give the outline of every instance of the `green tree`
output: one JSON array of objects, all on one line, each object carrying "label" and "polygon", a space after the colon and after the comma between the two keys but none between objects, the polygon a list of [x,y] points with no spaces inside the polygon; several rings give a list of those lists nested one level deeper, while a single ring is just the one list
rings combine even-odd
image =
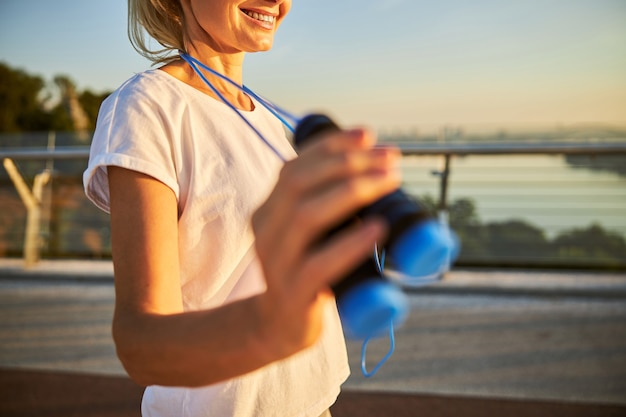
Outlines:
[{"label": "green tree", "polygon": [[47,90],[45,81],[41,77],[30,75],[19,69],[10,68],[7,64],[0,62],[0,132],[11,133],[55,130],[83,133],[94,129],[98,111],[101,103],[111,92],[105,92],[100,94],[87,90],[79,92],[70,78],[62,75],[54,77],[54,83],[61,93],[60,101],[55,104],[50,102],[51,98]]},{"label": "green tree", "polygon": [[468,198],[460,198],[452,202],[449,207],[449,221],[451,229],[457,234],[461,243],[461,248],[460,257],[466,259],[481,259],[488,258],[489,254],[488,249],[488,234],[479,217],[474,201]]},{"label": "green tree", "polygon": [[576,263],[592,261],[602,263],[608,266],[626,265],[626,239],[618,233],[607,231],[601,226],[596,223],[586,228],[578,228],[567,231],[560,234],[553,240],[552,244],[559,259]]},{"label": "green tree", "polygon": [[97,117],[100,107],[102,103],[112,92],[108,91],[101,93],[96,93],[88,89],[82,92],[78,97],[79,101],[85,112],[89,120],[89,129],[94,131]]},{"label": "green tree", "polygon": [[49,121],[46,126],[35,130],[50,130],[68,132],[74,130],[73,124],[71,118],[66,109],[60,102],[48,111]]},{"label": "green tree", "polygon": [[46,130],[50,124],[51,116],[45,109],[41,93],[45,85],[43,79],[37,76],[32,76],[21,70],[16,70],[11,68],[5,64],[0,62],[0,131],[5,132],[12,132]]},{"label": "green tree", "polygon": [[[461,260],[470,260],[485,259],[489,258],[488,246],[487,231],[482,224],[473,200],[468,198],[460,198],[451,202],[448,208],[449,226],[456,233],[461,243],[461,251],[459,256]],[[435,214],[438,204],[431,195],[425,195],[419,198],[419,202],[430,212]]]},{"label": "green tree", "polygon": [[71,122],[71,130],[75,131],[78,135],[78,136],[84,140],[88,140],[88,132],[89,120],[80,102],[79,102],[77,90],[74,82],[67,76],[58,75],[54,77],[54,82],[60,91],[61,97],[60,105],[63,107]]},{"label": "green tree", "polygon": [[615,173],[621,176],[626,176],[626,155],[615,154],[617,155],[568,155],[564,158],[568,164],[574,168],[585,169],[595,171]]},{"label": "green tree", "polygon": [[531,259],[544,259],[553,256],[552,248],[543,230],[533,225],[521,220],[509,220],[509,221],[489,223],[485,225],[488,237],[488,250],[490,255],[496,258],[517,260],[524,261]]},{"label": "green tree", "polygon": [[[626,240],[621,234],[605,230],[602,226],[595,224],[585,228],[577,228],[563,232],[552,239],[547,238],[545,232],[540,228],[523,220],[510,220],[499,222],[482,223],[474,201],[468,198],[461,198],[451,202],[448,208],[450,226],[460,239],[461,249],[458,263],[507,263],[535,265],[593,265],[605,267],[626,267]],[[438,203],[429,195],[421,196],[419,201],[428,211],[435,212]]]}]

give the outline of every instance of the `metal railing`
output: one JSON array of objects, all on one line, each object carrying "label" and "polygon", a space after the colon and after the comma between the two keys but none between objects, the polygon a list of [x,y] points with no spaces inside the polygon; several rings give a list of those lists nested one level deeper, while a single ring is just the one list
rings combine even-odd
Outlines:
[{"label": "metal railing", "polygon": [[58,147],[53,149],[45,148],[12,148],[0,149],[0,159],[25,160],[49,160],[72,159],[88,159],[90,147],[79,146],[81,147]]},{"label": "metal railing", "polygon": [[[438,167],[430,172],[438,177],[437,190],[438,197],[434,207],[445,221],[451,204],[449,200],[453,159],[478,156],[551,155],[576,156],[584,155],[593,156],[607,156],[626,155],[626,139],[617,141],[594,141],[588,142],[578,141],[536,142],[502,142],[437,142],[415,143],[401,142],[395,143],[406,157],[433,157],[439,159]],[[77,147],[35,148],[0,148],[0,159],[7,161],[34,161],[87,160],[89,152],[89,146],[75,146]],[[26,228],[30,230],[24,237],[24,256],[30,256],[29,262],[36,262],[41,246],[41,242],[33,231],[38,229],[32,224],[41,222],[41,213],[30,213],[34,211],[41,211],[41,195],[35,195],[36,189],[25,190],[16,178],[17,169],[13,169],[12,181],[18,190],[28,211]],[[44,178],[40,178],[37,188],[45,186]],[[626,259],[621,264],[621,268],[626,267]],[[108,256],[106,249],[100,256]],[[109,226],[104,224],[101,229]],[[45,169],[38,174],[44,174]],[[33,249],[38,253],[33,255]]]},{"label": "metal railing", "polygon": [[[456,156],[479,155],[523,155],[544,154],[577,155],[583,154],[591,155],[626,154],[626,138],[622,142],[557,142],[553,143],[541,142],[503,142],[499,143],[491,142],[426,143],[388,142],[399,147],[404,155],[443,155]],[[8,148],[0,149],[0,159],[9,158],[16,160],[51,159],[86,159],[89,155],[89,146],[65,146],[52,149],[46,148]]]}]

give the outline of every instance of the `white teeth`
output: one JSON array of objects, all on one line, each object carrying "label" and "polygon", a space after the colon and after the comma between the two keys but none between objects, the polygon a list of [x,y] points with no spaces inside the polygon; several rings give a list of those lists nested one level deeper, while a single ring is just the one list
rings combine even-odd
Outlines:
[{"label": "white teeth", "polygon": [[244,11],[244,13],[256,20],[272,23],[275,21],[275,16],[266,15],[260,14],[256,12],[246,11]]}]

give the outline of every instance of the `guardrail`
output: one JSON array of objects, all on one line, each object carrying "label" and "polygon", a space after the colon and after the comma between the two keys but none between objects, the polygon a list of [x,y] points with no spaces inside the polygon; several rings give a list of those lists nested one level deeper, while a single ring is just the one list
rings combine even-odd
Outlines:
[{"label": "guardrail", "polygon": [[38,160],[75,159],[87,159],[89,155],[89,147],[84,147],[58,147],[53,149],[45,148],[30,148],[26,149],[22,148],[10,148],[0,149],[0,159],[25,160]]},{"label": "guardrail", "polygon": [[[437,168],[430,171],[438,177],[437,191],[438,197],[435,205],[443,222],[447,220],[449,204],[450,177],[453,157],[481,156],[554,155],[574,156],[578,155],[605,156],[626,155],[626,140],[620,141],[559,141],[547,142],[529,141],[509,142],[505,141],[489,142],[424,142],[420,143],[398,142],[389,142],[399,147],[405,156],[441,158]],[[47,178],[39,177],[39,181],[35,181],[39,189],[25,189],[24,181],[18,186],[17,168],[11,177],[28,211],[26,229],[30,231],[25,234],[24,253],[27,263],[31,264],[38,259],[39,240],[35,225],[40,222],[41,212],[41,195],[35,195],[45,184]],[[8,161],[30,161],[87,160],[89,153],[89,146],[73,146],[75,147],[37,148],[0,148],[0,159]],[[622,264],[622,269],[626,264],[626,258]]]},{"label": "guardrail", "polygon": [[[399,147],[404,155],[449,155],[453,156],[482,155],[522,155],[545,154],[578,155],[582,154],[593,155],[626,154],[626,139],[622,142],[560,142],[550,143],[528,142],[508,142],[436,143],[426,143],[388,142]],[[76,146],[74,147],[57,147],[53,149],[45,148],[8,148],[0,149],[0,159],[9,158],[16,160],[49,159],[84,159],[89,157],[89,146]]]}]

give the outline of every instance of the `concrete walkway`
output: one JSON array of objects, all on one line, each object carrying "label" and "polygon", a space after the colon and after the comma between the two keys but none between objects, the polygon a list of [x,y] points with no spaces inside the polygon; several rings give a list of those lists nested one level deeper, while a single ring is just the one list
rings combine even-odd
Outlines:
[{"label": "concrete walkway", "polygon": [[[349,342],[348,347],[353,374],[344,387],[344,392],[333,410],[334,416],[501,416],[599,416],[626,415],[626,274],[524,271],[455,270],[430,287],[408,289],[413,313],[396,335],[396,352],[374,378],[364,378],[359,372],[360,342]],[[129,381],[116,358],[110,335],[110,322],[113,304],[113,269],[110,261],[42,261],[34,268],[25,270],[20,259],[0,259],[0,415],[5,416],[114,416],[137,415],[141,389]],[[386,353],[388,345],[385,340],[373,342],[368,349],[368,363],[374,362]]]}]

